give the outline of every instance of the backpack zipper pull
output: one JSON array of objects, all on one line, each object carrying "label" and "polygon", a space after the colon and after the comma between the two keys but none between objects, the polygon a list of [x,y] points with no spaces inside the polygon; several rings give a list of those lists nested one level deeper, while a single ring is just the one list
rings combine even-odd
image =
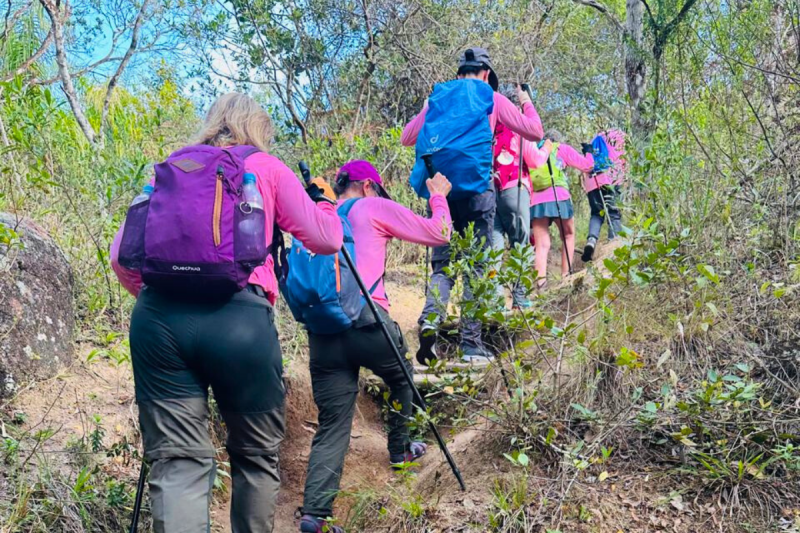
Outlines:
[{"label": "backpack zipper pull", "polygon": [[217,171],[217,178],[215,186],[215,198],[213,211],[212,228],[214,242],[215,246],[219,246],[221,243],[221,233],[220,229],[223,193],[224,170],[222,166],[218,166]]}]

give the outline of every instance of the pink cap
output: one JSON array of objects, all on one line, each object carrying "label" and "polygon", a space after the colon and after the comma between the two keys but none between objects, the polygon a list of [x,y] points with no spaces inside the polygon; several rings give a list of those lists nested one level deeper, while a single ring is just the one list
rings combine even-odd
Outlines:
[{"label": "pink cap", "polygon": [[371,180],[375,185],[380,195],[386,198],[391,199],[383,186],[382,178],[373,165],[367,161],[363,160],[351,160],[342,166],[337,174],[337,181],[346,175],[349,181],[362,181]]}]

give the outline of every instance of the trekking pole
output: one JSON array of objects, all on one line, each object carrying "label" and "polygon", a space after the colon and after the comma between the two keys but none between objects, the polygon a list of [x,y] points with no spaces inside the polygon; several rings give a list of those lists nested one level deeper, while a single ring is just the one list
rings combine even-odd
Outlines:
[{"label": "trekking pole", "polygon": [[147,464],[143,458],[140,471],[134,505],[132,513],[131,522],[129,533],[136,533],[138,528],[138,523],[143,499],[145,482],[147,477],[147,473],[148,469]]},{"label": "trekking pole", "polygon": [[[521,209],[521,195],[523,179],[524,142],[524,139],[520,134],[519,153],[518,183],[517,190],[517,198],[515,215],[514,219],[515,227],[518,223],[521,227],[522,222]],[[521,230],[522,229],[514,228],[518,235]]]},{"label": "trekking pole", "polygon": [[[555,185],[552,166],[550,157],[548,156],[547,162],[549,174],[551,179],[551,184],[554,194],[559,221],[561,235],[568,266],[569,275],[573,274],[573,271],[568,248],[567,247],[566,239],[564,229],[563,219],[561,217],[560,205],[558,200],[556,187]],[[521,84],[522,89],[526,91],[531,101],[533,100],[532,93],[529,84]]]},{"label": "trekking pole", "polygon": [[[425,400],[414,383],[413,377],[406,365],[406,361],[400,352],[390,333],[386,324],[379,312],[377,306],[364,282],[356,268],[355,264],[346,247],[342,245],[341,251],[346,263],[350,269],[362,293],[384,336],[391,347],[397,361],[409,385],[418,404],[423,410],[427,409]],[[429,419],[428,424],[453,473],[457,480],[462,491],[466,491],[466,487],[460,472],[445,442],[433,421]],[[308,184],[311,178],[310,172],[306,163],[301,161],[299,167],[304,181]]]},{"label": "trekking pole", "polygon": [[[430,284],[432,280],[429,275],[432,277],[431,271],[433,270],[433,265],[431,264],[430,251],[430,247],[426,246],[426,258],[425,271],[426,275],[425,292],[426,299],[430,289]],[[434,178],[435,172],[431,159],[433,154],[427,154],[422,156],[429,178]],[[429,269],[429,264],[430,266],[430,272]]]},{"label": "trekking pole", "polygon": [[561,215],[560,205],[558,199],[556,186],[554,180],[553,171],[550,158],[548,155],[547,164],[551,180],[551,184],[554,194],[554,198],[556,205],[560,227],[562,240],[564,246],[565,256],[567,260],[569,275],[573,274],[573,270],[572,267],[564,229],[564,224]]},{"label": "trekking pole", "polygon": [[[520,134],[519,153],[518,185],[517,190],[517,202],[515,214],[518,216],[514,218],[515,222],[519,216],[519,223],[522,224],[521,209],[521,193],[523,185],[522,181],[523,177],[524,147],[524,138]],[[530,86],[527,84],[521,84],[521,88],[531,96]]]},{"label": "trekking pole", "polygon": [[426,246],[425,269],[425,296],[428,296],[430,281],[430,276],[431,276],[429,268],[432,269],[432,265],[430,265],[430,247]]},{"label": "trekking pole", "polygon": [[616,237],[616,233],[611,222],[610,215],[607,206],[606,200],[604,195],[603,190],[599,183],[597,179],[597,173],[592,172],[593,178],[600,193],[604,212],[604,218],[609,230],[612,239]]}]

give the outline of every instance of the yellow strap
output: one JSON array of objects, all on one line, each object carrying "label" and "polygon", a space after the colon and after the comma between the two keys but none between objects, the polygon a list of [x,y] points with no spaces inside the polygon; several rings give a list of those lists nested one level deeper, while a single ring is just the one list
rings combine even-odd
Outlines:
[{"label": "yellow strap", "polygon": [[223,193],[222,184],[222,179],[218,178],[216,184],[215,195],[215,199],[212,224],[213,228],[213,235],[215,246],[220,246],[221,240],[220,226],[222,206],[222,197]]}]

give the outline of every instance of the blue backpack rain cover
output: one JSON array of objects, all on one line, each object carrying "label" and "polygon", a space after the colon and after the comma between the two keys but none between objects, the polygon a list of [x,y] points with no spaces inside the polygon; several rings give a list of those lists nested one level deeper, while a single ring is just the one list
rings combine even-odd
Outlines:
[{"label": "blue backpack rain cover", "polygon": [[594,167],[591,174],[599,174],[605,172],[615,165],[612,160],[611,160],[607,144],[603,136],[597,135],[592,142],[593,155],[594,159]]},{"label": "blue backpack rain cover", "polygon": [[490,85],[479,80],[463,79],[437,84],[429,100],[424,124],[419,134],[416,145],[416,161],[410,177],[410,184],[421,198],[429,198],[426,182],[428,175],[422,156],[431,154],[434,168],[446,176],[452,184],[451,199],[466,198],[486,191],[490,184],[493,159],[492,147],[493,135],[488,117],[494,109],[494,93]]},{"label": "blue backpack rain cover", "polygon": [[[287,255],[288,272],[281,284],[281,291],[296,320],[305,325],[307,330],[316,334],[334,334],[349,329],[358,318],[366,302],[362,295],[355,278],[341,252],[330,255],[313,254],[297,239],[293,237],[291,247]],[[344,245],[355,263],[356,256],[352,228],[348,218],[351,209],[359,199],[346,200],[337,210],[343,226]],[[378,283],[369,290],[374,291]]]}]

